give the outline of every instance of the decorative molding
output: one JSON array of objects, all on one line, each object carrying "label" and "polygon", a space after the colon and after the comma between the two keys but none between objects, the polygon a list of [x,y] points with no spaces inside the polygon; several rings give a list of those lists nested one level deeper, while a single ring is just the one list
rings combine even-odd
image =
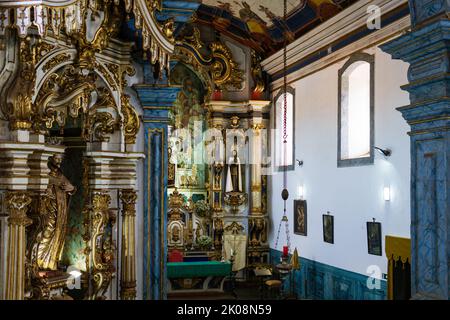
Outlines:
[{"label": "decorative molding", "polygon": [[[95,12],[100,10],[98,3],[90,4],[89,0],[55,1],[46,0],[48,1],[28,1],[16,2],[12,1],[0,2],[0,35],[4,35],[6,29],[11,28],[17,29],[20,37],[24,38],[35,31],[29,31],[36,28],[39,36],[48,35],[50,31],[55,35],[62,35],[63,29],[65,34],[76,34],[85,28],[84,13],[88,10]],[[143,43],[143,49],[151,51],[151,60],[152,64],[159,62],[161,70],[165,69],[169,70],[169,55],[173,54],[174,46],[172,34],[174,26],[173,21],[167,21],[161,25],[156,21],[155,14],[155,10],[162,11],[162,0],[125,0],[125,8],[127,12],[134,12],[136,29],[142,29]],[[118,6],[120,1],[107,1],[112,6]],[[15,20],[10,16],[13,9]]]},{"label": "decorative molding", "polygon": [[130,97],[127,95],[122,95],[121,100],[121,109],[123,116],[123,127],[125,138],[125,143],[130,144],[135,144],[137,135],[139,131],[140,127],[140,121],[139,116],[135,109],[132,106],[130,102]]}]

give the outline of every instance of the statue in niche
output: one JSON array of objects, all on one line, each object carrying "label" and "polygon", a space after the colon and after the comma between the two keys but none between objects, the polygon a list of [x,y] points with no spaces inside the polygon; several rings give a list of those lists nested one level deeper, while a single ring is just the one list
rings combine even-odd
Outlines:
[{"label": "statue in niche", "polygon": [[63,159],[63,155],[57,154],[49,159],[50,177],[46,194],[42,197],[39,210],[40,218],[40,230],[37,236],[35,244],[34,251],[38,268],[42,270],[57,270],[59,260],[60,261],[65,240],[69,206],[70,196],[76,192],[76,189],[63,174],[61,168],[61,164]]},{"label": "statue in niche", "polygon": [[202,230],[201,226],[199,222],[197,222],[196,231],[195,230],[196,240],[198,240],[202,234],[201,230],[202,232]]},{"label": "statue in niche", "polygon": [[180,230],[178,226],[174,226],[172,230],[172,242],[176,243],[179,242],[180,238]]},{"label": "statue in niche", "polygon": [[240,161],[237,155],[237,150],[233,150],[232,152],[233,156],[229,159],[229,165],[227,179],[226,188],[226,192],[242,192],[243,188],[242,187],[242,183],[241,168]]}]

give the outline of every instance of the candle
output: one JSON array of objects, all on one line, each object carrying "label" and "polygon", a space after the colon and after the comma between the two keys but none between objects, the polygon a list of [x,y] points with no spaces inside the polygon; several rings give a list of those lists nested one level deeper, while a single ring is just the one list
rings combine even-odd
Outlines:
[{"label": "candle", "polygon": [[283,256],[286,257],[288,256],[288,246],[283,246]]}]

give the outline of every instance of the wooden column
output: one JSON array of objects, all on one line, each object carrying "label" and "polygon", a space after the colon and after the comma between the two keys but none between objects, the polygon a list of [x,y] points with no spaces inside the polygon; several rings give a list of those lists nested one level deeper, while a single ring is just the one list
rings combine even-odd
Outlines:
[{"label": "wooden column", "polygon": [[8,225],[8,248],[7,261],[6,284],[6,289],[5,300],[24,300],[25,284],[26,235],[25,228],[32,223],[31,219],[27,217],[26,213],[32,200],[27,192],[19,191],[11,191],[7,193],[6,198],[7,209],[9,214]]},{"label": "wooden column", "polygon": [[135,232],[135,223],[137,194],[135,190],[129,189],[125,190],[122,190],[120,197],[122,204],[122,243],[121,266],[121,287],[120,294],[122,300],[134,300],[136,297],[136,267],[135,244],[136,237]]}]

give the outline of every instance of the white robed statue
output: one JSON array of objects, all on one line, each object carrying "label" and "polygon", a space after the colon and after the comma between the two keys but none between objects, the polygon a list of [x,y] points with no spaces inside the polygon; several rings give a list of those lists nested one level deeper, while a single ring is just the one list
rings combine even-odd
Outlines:
[{"label": "white robed statue", "polygon": [[228,170],[226,184],[226,192],[243,192],[242,183],[241,166],[239,158],[237,156],[237,151],[233,149],[233,157],[230,157],[228,163]]}]

